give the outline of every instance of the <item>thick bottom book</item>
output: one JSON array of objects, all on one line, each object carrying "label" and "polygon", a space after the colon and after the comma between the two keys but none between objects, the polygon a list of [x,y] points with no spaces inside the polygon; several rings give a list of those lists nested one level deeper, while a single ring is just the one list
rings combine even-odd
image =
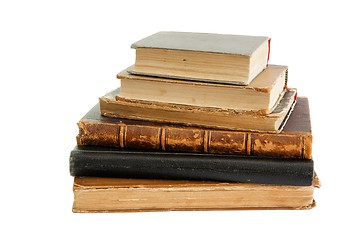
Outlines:
[{"label": "thick bottom book", "polygon": [[315,202],[313,198],[315,188],[320,186],[319,179],[315,176],[313,184],[309,186],[294,186],[268,185],[240,183],[188,181],[162,180],[144,179],[108,178],[96,178],[86,177],[82,178],[76,177],[74,179],[73,194],[74,192],[73,212],[123,212],[154,211],[187,210],[229,210],[252,209],[310,209],[315,206]]},{"label": "thick bottom book", "polygon": [[314,169],[314,162],[310,159],[276,158],[234,155],[187,153],[177,153],[141,151],[128,151],[109,148],[89,147],[81,147],[77,146],[70,154],[70,172],[72,176],[81,177],[109,177],[149,179],[197,180],[212,181],[238,182],[264,184],[309,186],[313,183]]}]

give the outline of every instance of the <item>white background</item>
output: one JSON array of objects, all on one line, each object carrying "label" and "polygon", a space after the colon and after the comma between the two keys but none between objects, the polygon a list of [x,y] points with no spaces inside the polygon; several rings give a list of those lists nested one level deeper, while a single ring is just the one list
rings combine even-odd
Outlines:
[{"label": "white background", "polygon": [[[358,111],[359,65],[359,13],[354,1],[248,1],[165,1],[14,1],[0,2],[0,65],[1,129],[0,133],[1,149],[1,186],[0,197],[1,239],[35,238],[40,239],[118,239],[138,238],[179,239],[192,238],[203,239],[228,238],[261,239],[323,239],[327,237],[346,239],[359,239],[358,219],[359,213],[359,124],[356,115]],[[203,32],[270,36],[272,40],[270,63],[289,65],[289,86],[298,88],[299,95],[309,97],[314,138],[313,153],[316,170],[322,182],[322,188],[318,189],[315,195],[318,205],[315,209],[307,211],[221,211],[105,214],[72,214],[72,179],[68,172],[68,156],[74,146],[78,120],[98,101],[98,97],[119,85],[116,73],[134,63],[135,50],[129,48],[132,43],[155,32],[163,30]]]}]

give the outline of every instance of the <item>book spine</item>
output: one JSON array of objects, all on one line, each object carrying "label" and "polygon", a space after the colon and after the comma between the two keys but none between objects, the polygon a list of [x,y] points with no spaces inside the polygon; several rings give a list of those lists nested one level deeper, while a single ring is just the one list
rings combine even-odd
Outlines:
[{"label": "book spine", "polygon": [[271,38],[269,38],[268,41],[268,49],[267,62],[266,66],[268,66],[268,64],[270,57],[270,48]]},{"label": "book spine", "polygon": [[81,177],[110,177],[152,179],[161,179],[218,181],[241,182],[261,184],[271,184],[301,186],[308,186],[312,185],[313,179],[313,161],[301,159],[274,158],[212,154],[178,153],[158,152],[152,152],[101,150],[95,148],[81,149],[81,147],[73,150],[70,155],[70,172],[72,176]]},{"label": "book spine", "polygon": [[78,122],[79,132],[76,143],[80,146],[103,146],[116,147],[122,149],[134,149],[181,152],[207,153],[230,154],[295,158],[311,159],[312,151],[312,135],[306,134],[284,134],[240,132],[236,131],[207,130],[203,129],[172,127],[167,126],[163,127],[144,125],[129,125],[113,123]]}]

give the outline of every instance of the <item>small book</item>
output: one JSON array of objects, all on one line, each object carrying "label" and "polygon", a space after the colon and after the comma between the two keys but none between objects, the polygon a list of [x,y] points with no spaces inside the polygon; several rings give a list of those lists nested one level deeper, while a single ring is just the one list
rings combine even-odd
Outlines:
[{"label": "small book", "polygon": [[185,152],[212,153],[267,156],[310,159],[312,156],[312,136],[309,103],[307,97],[298,97],[297,102],[283,130],[279,133],[260,133],[244,131],[231,131],[229,130],[182,126],[180,125],[117,118],[105,117],[101,115],[98,103],[83,116],[78,123],[79,134],[76,137],[78,146],[105,146],[123,149],[151,150],[156,151]]},{"label": "small book", "polygon": [[247,85],[266,67],[269,57],[270,41],[270,37],[202,33],[180,32],[158,32],[135,43],[130,46],[136,50],[136,58],[135,67],[129,72],[137,74],[198,81],[215,82],[242,85]]},{"label": "small book", "polygon": [[166,123],[180,124],[190,126],[206,127],[222,129],[238,130],[264,132],[280,132],[284,126],[296,102],[296,89],[290,89],[286,90],[283,96],[274,109],[269,115],[257,114],[253,112],[241,111],[210,107],[198,107],[189,105],[153,102],[152,101],[124,99],[118,96],[120,90],[117,89],[99,98],[101,114],[108,117],[124,118],[138,120],[143,120]]},{"label": "small book", "polygon": [[224,84],[197,82],[156,77],[136,75],[127,73],[135,67],[132,66],[116,75],[121,81],[121,85],[119,97],[126,99],[141,100],[163,103],[191,105],[197,107],[212,107],[224,109],[232,109],[238,111],[251,111],[260,114],[268,114],[273,111],[282,96],[287,85],[288,66],[270,65],[259,74],[249,85],[243,86]]},{"label": "small book", "polygon": [[215,210],[268,209],[310,209],[315,206],[315,202],[313,198],[315,188],[320,187],[319,179],[315,176],[313,183],[309,186],[297,186],[267,185],[243,183],[212,182],[190,181],[157,180],[149,179],[104,178],[78,177],[74,178],[73,192],[74,196],[73,208],[73,212],[81,213],[92,212],[131,212],[185,210],[185,211],[196,210]]},{"label": "small book", "polygon": [[312,159],[306,159],[278,158],[246,156],[239,155],[211,154],[167,152],[137,151],[124,150],[120,151],[117,149],[93,147],[83,147],[77,146],[70,152],[70,175],[78,177],[112,177],[127,178],[156,179],[193,180],[217,181],[265,184],[289,185],[298,186],[308,186],[312,184],[314,171],[314,164]]}]

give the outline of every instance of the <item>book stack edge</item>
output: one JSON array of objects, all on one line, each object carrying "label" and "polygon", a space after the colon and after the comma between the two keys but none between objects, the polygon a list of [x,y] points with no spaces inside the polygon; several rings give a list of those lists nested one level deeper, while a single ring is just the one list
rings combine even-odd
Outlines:
[{"label": "book stack edge", "polygon": [[315,173],[312,157],[312,137],[309,105],[307,97],[297,97],[297,90],[288,88],[288,67],[278,65],[268,65],[270,39],[265,37],[194,33],[159,32],[132,45],[137,53],[135,65],[120,72],[117,76],[122,86],[99,98],[99,102],[78,123],[77,145],[70,153],[70,173],[74,178],[74,212],[115,212],[138,211],[257,209],[309,209],[315,206],[314,189],[321,185]]}]

